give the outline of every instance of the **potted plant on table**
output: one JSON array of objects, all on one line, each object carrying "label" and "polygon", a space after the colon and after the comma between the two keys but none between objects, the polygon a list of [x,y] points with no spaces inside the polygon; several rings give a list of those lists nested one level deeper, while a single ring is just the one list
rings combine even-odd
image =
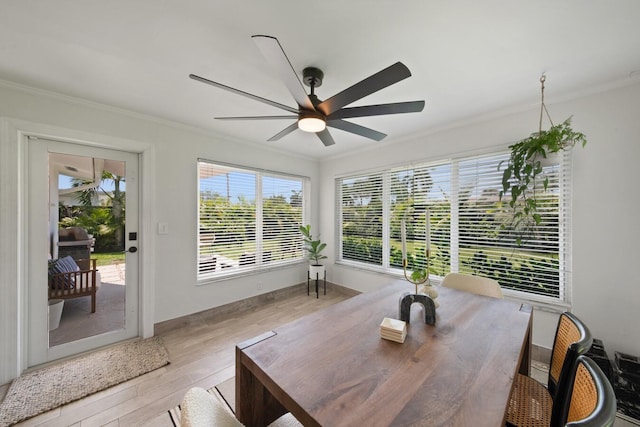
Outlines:
[{"label": "potted plant on table", "polygon": [[305,226],[300,226],[299,229],[303,236],[304,244],[304,248],[307,253],[308,258],[310,262],[309,269],[309,278],[319,278],[324,277],[324,265],[320,264],[320,260],[328,258],[321,253],[326,247],[326,243],[321,242],[319,238],[314,240],[310,229],[310,225],[308,224]]},{"label": "potted plant on table", "polygon": [[[543,167],[545,160],[578,144],[585,146],[587,142],[586,137],[583,133],[575,131],[571,128],[571,116],[560,124],[554,125],[544,103],[544,87],[545,75],[540,80],[542,87],[542,98],[539,130],[528,137],[510,146],[511,152],[502,176],[502,190],[499,194],[500,200],[509,193],[509,206],[512,210],[510,222],[506,227],[515,232],[517,245],[521,245],[524,239],[533,233],[534,227],[541,223],[538,200],[541,191],[546,191],[550,180],[545,176]],[[550,130],[542,130],[543,110],[552,124]],[[497,168],[502,168],[503,161]]]}]

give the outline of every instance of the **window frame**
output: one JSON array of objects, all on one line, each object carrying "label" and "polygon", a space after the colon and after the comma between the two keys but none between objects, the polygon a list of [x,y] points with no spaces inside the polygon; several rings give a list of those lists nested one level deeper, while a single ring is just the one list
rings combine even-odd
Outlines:
[{"label": "window frame", "polygon": [[[451,221],[449,239],[451,247],[450,272],[459,272],[461,265],[459,255],[461,242],[459,230],[460,218],[458,197],[462,189],[460,182],[460,164],[465,161],[503,155],[508,155],[509,151],[503,147],[487,150],[479,154],[464,153],[439,160],[416,162],[402,166],[388,166],[383,168],[356,173],[343,174],[335,177],[336,223],[335,238],[336,264],[389,275],[395,278],[404,277],[402,269],[393,267],[389,262],[390,244],[390,208],[388,198],[383,199],[383,237],[382,241],[383,261],[381,265],[375,265],[344,258],[343,249],[343,224],[342,181],[349,179],[355,179],[382,174],[383,185],[388,185],[389,180],[388,176],[397,171],[403,169],[414,171],[419,168],[449,164],[451,168],[451,190],[450,209]],[[571,153],[567,151],[560,153],[557,172],[558,210],[558,248],[556,252],[558,259],[558,296],[540,295],[526,291],[505,288],[503,291],[506,297],[528,302],[540,308],[547,308],[552,311],[566,310],[571,307],[571,189]],[[439,283],[443,277],[430,272],[430,276],[434,283]],[[384,187],[380,193],[389,192]]]},{"label": "window frame", "polygon": [[[202,158],[198,158],[196,165],[197,193],[196,218],[196,279],[197,285],[201,285],[244,276],[251,275],[288,266],[302,263],[306,261],[302,247],[302,238],[299,234],[298,226],[309,222],[309,194],[311,183],[310,177],[288,173],[221,162]],[[203,261],[201,249],[201,225],[202,213],[201,215],[203,189],[200,176],[202,167],[218,168],[226,171],[253,175],[255,184],[252,189],[255,193],[255,197],[253,214],[255,215],[255,232],[252,244],[255,244],[255,257],[252,263],[244,266],[234,266],[230,268],[217,268],[212,272],[201,272],[201,265]],[[266,253],[264,249],[265,238],[264,233],[265,227],[264,204],[265,197],[263,185],[266,179],[288,180],[299,183],[301,194],[301,215],[300,222],[295,222],[295,240],[301,244],[290,253],[295,254],[294,258],[279,260],[271,260],[264,262]],[[291,237],[293,233],[286,234]]]}]

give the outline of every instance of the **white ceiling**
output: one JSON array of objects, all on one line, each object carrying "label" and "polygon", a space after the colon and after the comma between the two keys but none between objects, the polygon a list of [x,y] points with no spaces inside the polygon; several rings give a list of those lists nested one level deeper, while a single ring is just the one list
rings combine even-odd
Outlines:
[{"label": "white ceiling", "polygon": [[[258,143],[317,158],[327,157],[401,139],[483,114],[539,103],[539,76],[546,72],[546,99],[573,96],[613,82],[640,78],[640,1],[636,0],[406,0],[402,1],[328,0],[317,2],[298,0],[106,0],[0,0],[0,78],[186,124],[238,139]],[[325,81],[315,93],[323,100],[399,60],[409,67],[413,76],[354,103],[353,106],[426,99],[423,113],[348,119],[390,135],[379,143],[338,130],[331,130],[337,145],[325,148],[315,135],[296,131],[277,142],[267,143],[267,139],[289,125],[292,121],[215,121],[213,116],[281,115],[282,110],[188,79],[190,72],[295,108],[292,97],[251,40],[253,34],[277,36],[296,72],[313,65],[325,71]]]}]

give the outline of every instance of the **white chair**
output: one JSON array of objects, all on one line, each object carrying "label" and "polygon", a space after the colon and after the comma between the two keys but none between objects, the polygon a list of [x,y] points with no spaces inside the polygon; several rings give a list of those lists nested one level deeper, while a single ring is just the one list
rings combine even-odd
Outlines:
[{"label": "white chair", "polygon": [[220,400],[202,388],[194,387],[188,390],[182,401],[180,423],[184,427],[201,427],[210,426],[233,427],[242,427],[242,424],[232,415],[227,411]]},{"label": "white chair", "polygon": [[496,280],[479,276],[470,275],[458,273],[449,273],[444,278],[442,282],[442,286],[454,289],[501,299],[503,295],[500,285]]},{"label": "white chair", "polygon": [[[200,387],[194,387],[189,389],[184,397],[181,406],[180,427],[241,427],[243,426],[227,408],[223,402],[215,396]],[[286,413],[268,426],[271,427],[300,427],[302,426],[292,414]]]}]

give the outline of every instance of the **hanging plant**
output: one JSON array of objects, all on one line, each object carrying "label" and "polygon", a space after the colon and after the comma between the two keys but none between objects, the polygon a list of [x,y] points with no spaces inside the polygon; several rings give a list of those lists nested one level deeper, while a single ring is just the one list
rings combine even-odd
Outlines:
[{"label": "hanging plant", "polygon": [[[501,201],[505,195],[509,194],[509,207],[513,210],[510,222],[506,227],[515,233],[517,246],[520,246],[525,239],[534,233],[534,227],[540,224],[542,219],[539,210],[538,199],[541,189],[543,193],[548,189],[549,179],[544,174],[542,160],[547,158],[551,155],[571,148],[578,143],[584,147],[587,142],[586,137],[583,133],[575,131],[571,128],[571,117],[555,126],[544,103],[544,86],[545,78],[544,74],[540,77],[541,87],[541,104],[539,130],[530,136],[510,146],[511,153],[502,177],[502,191],[498,194]],[[542,130],[543,113],[545,113],[551,124],[550,130]],[[505,162],[501,162],[498,167],[499,170]]]}]

